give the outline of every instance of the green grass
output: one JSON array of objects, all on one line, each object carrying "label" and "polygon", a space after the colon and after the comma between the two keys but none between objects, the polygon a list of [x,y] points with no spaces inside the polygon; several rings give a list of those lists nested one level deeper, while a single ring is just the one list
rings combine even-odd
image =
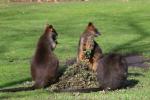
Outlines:
[{"label": "green grass", "polygon": [[[0,88],[15,86],[19,84],[28,80],[31,80],[30,75],[30,61],[35,50],[36,44],[39,38],[43,31],[45,24],[48,23],[53,24],[57,31],[59,35],[58,42],[60,43],[57,47],[55,52],[60,60],[64,60],[71,57],[75,57],[79,38],[80,34],[84,31],[85,27],[89,21],[92,21],[97,27],[102,34],[101,36],[96,39],[103,50],[104,53],[114,52],[118,52],[123,54],[134,53],[139,53],[144,55],[150,57],[150,6],[150,0],[131,0],[127,3],[117,0],[107,0],[109,1],[98,0],[87,2],[76,2],[64,3],[52,4],[44,3],[40,4],[32,3],[33,4],[23,3],[20,4],[16,3],[12,3],[8,4],[3,1],[0,2]],[[81,100],[85,99],[90,100],[114,100],[118,99],[125,100],[150,100],[150,78],[149,80],[150,71],[136,68],[130,68],[128,73],[134,73],[129,75],[129,79],[140,81],[134,87],[105,93],[101,92],[84,94],[76,95],[78,94],[64,93],[50,93],[45,90],[39,90],[27,92],[9,93],[0,93],[0,99],[17,100],[54,100],[52,99],[61,100]]]}]

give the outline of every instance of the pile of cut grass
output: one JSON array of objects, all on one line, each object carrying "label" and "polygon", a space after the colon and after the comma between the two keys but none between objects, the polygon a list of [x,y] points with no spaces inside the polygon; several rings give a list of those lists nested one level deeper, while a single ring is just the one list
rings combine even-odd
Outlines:
[{"label": "pile of cut grass", "polygon": [[91,70],[88,69],[88,65],[84,63],[76,64],[76,63],[72,65],[67,68],[62,76],[60,77],[58,82],[52,85],[48,88],[51,91],[55,91],[65,89],[71,90],[71,89],[75,90],[73,89],[79,89],[94,88],[98,88],[99,86],[98,81],[97,83],[96,73],[91,71]]}]

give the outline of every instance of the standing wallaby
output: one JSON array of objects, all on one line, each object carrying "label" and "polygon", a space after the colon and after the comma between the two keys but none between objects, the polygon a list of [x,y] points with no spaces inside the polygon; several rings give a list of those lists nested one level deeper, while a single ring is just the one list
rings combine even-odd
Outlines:
[{"label": "standing wallaby", "polygon": [[58,35],[56,31],[55,30],[52,25],[48,25],[45,30],[44,34],[40,37],[39,42],[38,42],[36,51],[31,64],[31,72],[32,78],[35,82],[35,88],[43,88],[48,85],[52,83],[53,83],[56,78],[58,73],[57,74],[59,63],[59,62],[57,58],[53,52],[53,51],[55,48],[57,43],[56,38],[57,40],[57,35]]},{"label": "standing wallaby", "polygon": [[102,51],[98,44],[97,43],[94,39],[96,37],[99,35],[100,35],[100,34],[94,25],[90,22],[89,23],[85,30],[81,36],[79,42],[78,51],[77,58],[77,62],[87,61],[89,64],[89,68],[93,70],[94,71],[96,71],[97,63],[97,62],[102,56]]},{"label": "standing wallaby", "polygon": [[107,54],[109,55],[105,55],[102,59],[99,60],[97,67],[97,77],[98,81],[100,84],[100,88],[104,90],[110,90],[108,89],[113,90],[118,89],[126,85],[125,84],[125,83],[127,79],[128,69],[128,68],[127,64],[125,60],[121,55],[117,54]]},{"label": "standing wallaby", "polygon": [[57,37],[58,35],[56,31],[53,27],[52,25],[47,25],[47,26],[43,34],[40,38],[37,45],[36,51],[31,63],[31,72],[32,78],[35,82],[35,84],[33,86],[29,87],[22,87],[6,89],[1,89],[0,92],[10,92],[27,91],[32,90],[40,88],[43,88],[55,82],[58,77],[58,72],[59,62],[57,58],[53,52],[54,48],[55,49],[57,42]]}]

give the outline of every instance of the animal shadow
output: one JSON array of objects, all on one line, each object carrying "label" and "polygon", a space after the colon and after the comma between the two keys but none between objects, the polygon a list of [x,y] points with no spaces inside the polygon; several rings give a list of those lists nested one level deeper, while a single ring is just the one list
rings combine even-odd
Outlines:
[{"label": "animal shadow", "polygon": [[145,76],[143,74],[139,73],[128,73],[128,76],[132,76],[136,77],[141,76]]},{"label": "animal shadow", "polygon": [[3,84],[5,85],[0,85],[0,88],[4,88],[12,86],[18,84],[20,84],[27,81],[31,81],[31,78],[26,78],[21,80],[10,82]]},{"label": "animal shadow", "polygon": [[128,88],[132,88],[138,84],[139,82],[139,80],[131,79],[129,81],[128,79],[125,83],[123,88],[127,89]]}]

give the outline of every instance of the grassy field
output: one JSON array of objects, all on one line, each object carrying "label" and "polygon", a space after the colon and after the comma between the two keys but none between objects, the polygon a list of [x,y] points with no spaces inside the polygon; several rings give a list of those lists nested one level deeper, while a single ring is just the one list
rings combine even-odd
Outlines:
[{"label": "grassy field", "polygon": [[[142,54],[147,57],[150,57],[150,4],[150,0],[130,0],[126,3],[118,0],[98,0],[87,2],[77,2],[61,3],[53,4],[43,3],[39,4],[31,3],[33,4],[23,3],[20,4],[16,3],[12,3],[8,4],[2,0],[0,3],[0,88],[16,86],[26,81],[31,80],[30,73],[30,61],[35,50],[36,42],[37,44],[38,39],[42,33],[45,25],[47,23],[53,24],[57,31],[59,35],[58,42],[60,43],[57,47],[55,52],[59,59],[63,61],[68,58],[77,56],[76,55],[77,46],[80,34],[84,31],[85,27],[89,21],[93,22],[97,27],[102,34],[101,36],[96,39],[103,50],[104,53],[117,52],[123,54],[134,53],[138,53]],[[0,100],[6,99],[11,100],[150,100],[150,70],[146,70],[138,68],[129,68],[129,77],[128,79],[136,81],[135,86],[131,88],[123,89],[110,92],[99,92],[84,94],[60,93],[51,93],[45,90],[39,90],[26,92],[10,93],[0,93]]]}]

